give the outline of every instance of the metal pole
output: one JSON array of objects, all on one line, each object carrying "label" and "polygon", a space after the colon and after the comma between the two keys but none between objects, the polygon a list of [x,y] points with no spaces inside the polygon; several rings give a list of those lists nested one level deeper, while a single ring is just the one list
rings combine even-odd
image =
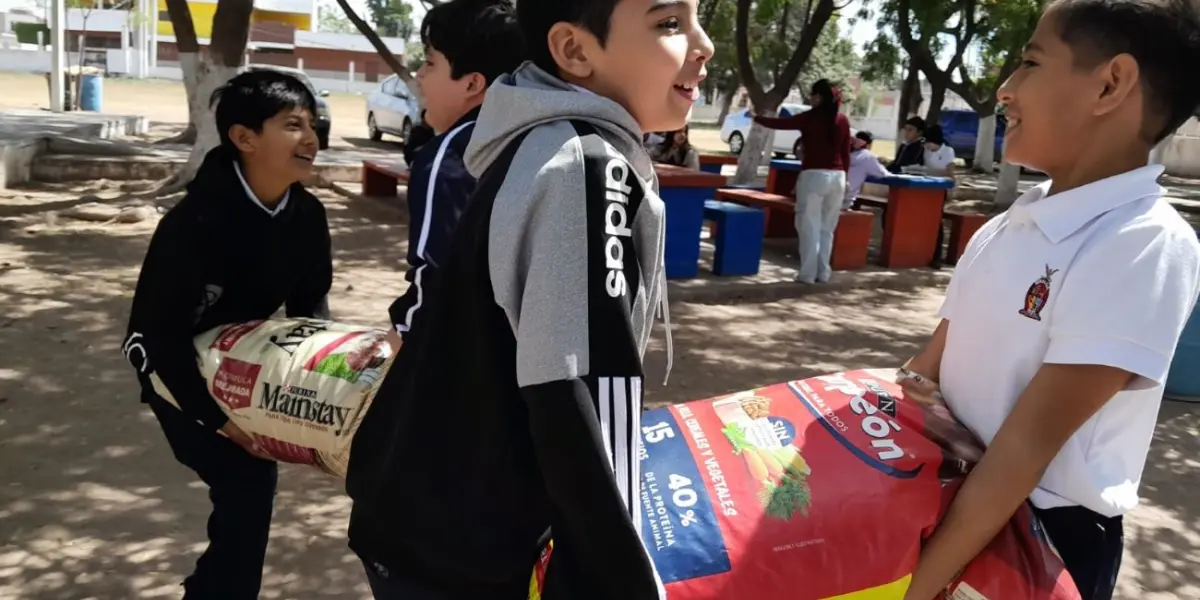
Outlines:
[{"label": "metal pole", "polygon": [[51,0],[51,22],[50,49],[51,55],[50,78],[50,106],[52,111],[61,113],[64,109],[64,76],[65,58],[64,37],[65,5],[64,0]]},{"label": "metal pole", "polygon": [[[158,4],[156,0],[150,0],[147,4],[147,14],[150,31],[149,67],[155,69],[158,65],[159,19]],[[151,74],[147,72],[147,77]]]}]

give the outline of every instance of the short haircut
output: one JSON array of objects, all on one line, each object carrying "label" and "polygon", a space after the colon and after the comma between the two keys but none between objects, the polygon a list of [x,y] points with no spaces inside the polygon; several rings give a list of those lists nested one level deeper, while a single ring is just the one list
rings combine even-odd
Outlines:
[{"label": "short haircut", "polygon": [[860,140],[867,144],[873,143],[874,139],[873,134],[869,131],[861,130],[856,133],[855,137]]},{"label": "short haircut", "polygon": [[458,79],[470,73],[481,73],[489,84],[502,75],[516,69],[524,59],[524,46],[516,16],[516,11],[511,0],[452,0],[432,7],[426,14],[421,25],[420,35],[424,46],[442,53],[451,65],[451,77]]},{"label": "short haircut", "polygon": [[314,119],[317,113],[317,102],[313,93],[306,84],[296,77],[283,72],[270,69],[252,69],[237,75],[215,91],[210,99],[210,106],[216,105],[215,118],[222,146],[237,151],[229,136],[229,129],[235,125],[241,125],[261,134],[265,122],[285,110],[291,110],[299,107],[307,110]]},{"label": "short haircut", "polygon": [[538,66],[552,74],[559,74],[559,69],[549,49],[548,36],[550,30],[556,24],[562,22],[576,25],[595,35],[602,45],[606,43],[609,35],[612,15],[620,0],[520,0],[517,4],[517,15],[530,59]]},{"label": "short haircut", "polygon": [[915,117],[911,117],[905,121],[905,125],[912,126],[920,132],[924,132],[927,128],[926,122],[923,118],[918,116],[913,116]]},{"label": "short haircut", "polygon": [[1159,118],[1144,118],[1143,135],[1154,144],[1165,138],[1195,113],[1200,102],[1200,80],[1195,75],[1196,64],[1200,64],[1200,13],[1194,0],[1058,0],[1046,10],[1054,19],[1060,38],[1071,47],[1077,68],[1092,68],[1121,54],[1130,54],[1139,64],[1142,90],[1146,98],[1146,117],[1154,116]]}]

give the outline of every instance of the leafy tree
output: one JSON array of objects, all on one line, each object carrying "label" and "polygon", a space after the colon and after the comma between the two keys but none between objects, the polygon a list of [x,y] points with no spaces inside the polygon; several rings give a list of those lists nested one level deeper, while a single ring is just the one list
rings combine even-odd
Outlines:
[{"label": "leafy tree", "polygon": [[[756,113],[773,113],[790,93],[816,49],[828,22],[846,5],[832,0],[737,0],[734,15],[734,48],[738,75]],[[772,136],[769,131],[755,124],[751,129],[739,162],[735,182],[746,182],[755,177],[760,158]],[[771,82],[768,89],[763,81]]]},{"label": "leafy tree", "polygon": [[318,26],[320,31],[335,33],[356,33],[357,31],[354,25],[345,15],[340,9],[329,5],[323,5],[318,8]]},{"label": "leafy tree", "polygon": [[367,0],[366,6],[377,31],[384,37],[397,37],[407,40],[412,37],[415,31],[412,15],[412,6],[404,0]]}]

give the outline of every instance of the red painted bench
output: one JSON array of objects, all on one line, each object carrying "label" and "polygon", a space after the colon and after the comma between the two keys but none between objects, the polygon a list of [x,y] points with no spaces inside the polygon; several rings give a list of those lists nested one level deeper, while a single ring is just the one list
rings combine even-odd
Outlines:
[{"label": "red painted bench", "polygon": [[866,211],[846,210],[840,213],[838,224],[835,230],[830,264],[832,269],[840,271],[861,269],[866,266],[874,219],[874,214]]},{"label": "red painted bench", "polygon": [[968,213],[953,211],[946,211],[943,215],[944,219],[950,223],[950,229],[949,246],[946,259],[947,263],[952,265],[957,263],[965,251],[967,245],[973,235],[991,218],[987,215],[976,213]]},{"label": "red painted bench", "polygon": [[724,166],[731,165],[737,165],[738,161],[738,156],[725,154],[702,154],[699,156],[700,170],[711,173],[720,174]]},{"label": "red painted bench", "polygon": [[795,237],[795,204],[793,200],[786,196],[750,189],[727,188],[716,190],[716,200],[731,202],[748,206],[753,206],[763,210],[766,222],[765,237],[770,238],[790,238]]},{"label": "red painted bench", "polygon": [[402,161],[363,160],[361,179],[363,196],[372,197],[393,197],[398,195],[398,185],[402,183],[407,184],[409,179],[409,171]]}]

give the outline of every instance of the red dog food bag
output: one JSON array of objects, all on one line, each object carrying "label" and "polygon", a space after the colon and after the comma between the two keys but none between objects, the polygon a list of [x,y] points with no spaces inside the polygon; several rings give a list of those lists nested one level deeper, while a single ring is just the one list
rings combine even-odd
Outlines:
[{"label": "red dog food bag", "polygon": [[[638,513],[644,542],[672,600],[902,600],[919,556],[922,540],[932,532],[980,450],[973,437],[938,404],[905,399],[888,371],[852,371],[777,385],[651,411],[643,414],[642,495]],[[946,592],[951,600],[1079,600],[1079,594],[1025,508]]]}]

